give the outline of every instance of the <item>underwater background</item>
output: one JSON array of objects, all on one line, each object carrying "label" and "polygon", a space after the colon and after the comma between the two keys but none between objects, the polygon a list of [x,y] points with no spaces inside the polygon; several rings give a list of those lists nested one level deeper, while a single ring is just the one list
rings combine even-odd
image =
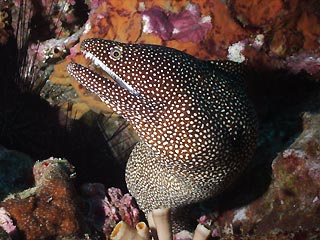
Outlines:
[{"label": "underwater background", "polygon": [[[1,239],[110,239],[110,235],[116,224],[122,220],[132,226],[145,219],[131,196],[127,192],[124,176],[125,163],[135,144],[139,139],[129,124],[105,105],[93,94],[70,77],[65,68],[71,60],[88,66],[88,61],[80,52],[80,43],[87,38],[99,38],[132,43],[146,43],[167,46],[183,51],[203,60],[226,59],[247,64],[249,71],[246,84],[249,95],[256,109],[259,121],[259,136],[255,155],[247,169],[233,185],[216,198],[196,205],[190,217],[195,225],[199,222],[211,229],[211,239],[320,239],[320,82],[320,5],[318,0],[272,0],[268,1],[218,0],[163,0],[149,1],[137,0],[129,1],[107,0],[58,0],[54,1],[38,0],[1,0],[0,5],[0,208]],[[175,239],[193,239],[191,230],[176,234]]]}]

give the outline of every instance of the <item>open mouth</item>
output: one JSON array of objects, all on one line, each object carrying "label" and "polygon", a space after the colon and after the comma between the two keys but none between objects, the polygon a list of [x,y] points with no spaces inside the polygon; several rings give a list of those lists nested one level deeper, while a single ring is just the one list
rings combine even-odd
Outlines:
[{"label": "open mouth", "polygon": [[91,53],[86,51],[82,51],[83,55],[84,53],[85,58],[89,60],[88,68],[92,71],[104,78],[105,78],[111,81],[116,82],[115,78],[116,79],[117,78],[116,74],[106,67],[107,66],[103,63],[96,57]]},{"label": "open mouth", "polygon": [[[96,79],[100,78],[100,80],[111,81],[113,81],[119,84],[119,86],[120,86],[128,91],[132,94],[138,97],[139,93],[139,92],[135,90],[132,86],[125,81],[108,67],[107,65],[103,63],[100,59],[90,52],[85,50],[82,50],[82,54],[83,53],[85,57],[91,61],[88,66],[88,68],[87,68],[75,63],[70,63],[67,68],[68,72],[72,76],[79,82],[85,86],[90,86],[89,82],[87,83],[86,81],[90,81],[90,77],[94,77],[91,79]],[[89,78],[89,79],[84,79],[86,78],[84,77]],[[80,73],[85,73],[83,74]]]}]

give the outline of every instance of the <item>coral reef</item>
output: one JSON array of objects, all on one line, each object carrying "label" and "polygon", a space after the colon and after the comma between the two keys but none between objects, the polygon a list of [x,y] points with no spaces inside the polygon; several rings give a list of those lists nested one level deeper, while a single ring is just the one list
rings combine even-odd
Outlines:
[{"label": "coral reef", "polygon": [[[66,237],[72,239],[84,236],[89,236],[94,239],[102,237],[106,239],[110,239],[110,235],[119,237],[123,231],[123,224],[125,231],[125,237],[131,230],[136,225],[137,233],[144,239],[149,239],[149,231],[144,222],[140,222],[140,216],[139,211],[132,197],[128,194],[122,194],[121,190],[116,188],[109,188],[106,195],[105,187],[101,184],[97,183],[85,184],[81,185],[81,195],[77,194],[73,182],[75,175],[74,168],[67,160],[54,158],[51,158],[43,161],[37,161],[33,167],[33,173],[35,186],[21,192],[9,195],[5,200],[0,203],[0,225],[12,238],[34,239],[57,238]],[[192,234],[185,231],[174,236],[176,240],[191,239],[206,239],[206,237],[195,238]],[[165,226],[169,224],[169,212],[164,219],[162,214],[154,214],[154,218],[157,219],[157,224]],[[195,236],[204,232],[196,230]]]},{"label": "coral reef", "polygon": [[[298,2],[292,1],[285,3],[281,1],[271,1],[266,4],[256,1],[247,2],[243,1],[213,1],[204,3],[203,1],[192,1],[192,5],[199,9],[198,22],[203,16],[211,17],[210,28],[207,28],[206,36],[201,36],[198,43],[194,45],[193,38],[186,42],[173,38],[174,28],[169,15],[180,16],[190,12],[186,1],[172,1],[168,2],[160,1],[138,3],[134,1],[129,5],[111,1],[107,2],[103,1],[102,5],[92,9],[89,15],[89,19],[85,26],[84,34],[80,37],[80,41],[90,37],[96,37],[127,42],[148,43],[160,44],[179,49],[203,59],[228,58],[240,62],[246,62],[257,69],[265,68],[271,70],[285,69],[296,74],[303,71],[313,75],[312,78],[317,80],[319,51],[315,45],[315,39],[320,38],[317,29],[319,25],[316,13],[317,7],[315,1]],[[71,58],[80,63],[87,63],[79,54],[79,45],[72,50]],[[70,81],[69,77],[65,77],[66,82]],[[112,12],[108,9],[119,9]],[[54,72],[52,77],[60,73]],[[306,15],[312,16],[306,20]],[[308,4],[309,8],[302,8]],[[313,26],[309,28],[311,21]],[[61,68],[63,75],[65,70]],[[61,64],[66,64],[67,60]]]},{"label": "coral reef", "polygon": [[[300,94],[287,99],[288,93],[304,92],[309,94],[309,90],[304,88],[307,80],[318,81],[320,74],[319,47],[320,29],[319,4],[317,0],[298,1],[292,0],[253,1],[233,0],[229,1],[175,0],[138,1],[96,0],[76,1],[72,0],[46,1],[5,1],[0,4],[0,40],[2,61],[14,65],[11,59],[3,56],[12,56],[4,50],[9,37],[18,32],[17,37],[20,49],[25,47],[29,57],[28,61],[19,63],[25,69],[19,74],[31,82],[35,78],[39,78],[38,84],[46,83],[40,95],[54,106],[58,106],[65,114],[78,119],[93,115],[90,110],[109,115],[107,140],[118,146],[125,142],[126,146],[133,146],[132,132],[125,130],[119,135],[115,134],[123,129],[126,125],[116,117],[91,93],[70,79],[65,69],[71,58],[80,63],[88,64],[79,53],[79,45],[75,43],[90,37],[96,37],[126,42],[149,43],[164,45],[182,50],[202,59],[230,59],[240,62],[245,62],[258,71],[266,69],[273,72],[266,76],[263,71],[255,80],[255,84],[263,85],[273,98],[268,98],[269,104],[260,103],[259,113],[265,116],[275,115],[296,104],[296,99],[303,99]],[[214,216],[207,221],[214,221],[213,235],[225,239],[318,239],[320,231],[312,227],[318,222],[316,209],[318,205],[317,166],[316,133],[311,131],[318,126],[310,124],[309,133],[301,136],[290,148],[282,153],[273,164],[273,180],[269,190],[260,198],[251,204],[236,210],[222,213],[218,220]],[[15,197],[1,203],[17,223],[18,230],[25,229],[31,236],[39,237],[42,230],[36,229],[35,225],[23,223],[28,213],[31,223],[45,221],[35,216],[36,211],[59,223],[61,219],[54,219],[50,212],[52,207],[57,215],[61,209],[57,200],[45,202],[45,191],[26,192],[27,197]],[[4,165],[8,171],[0,171],[2,198],[9,192],[16,192],[29,186],[29,163],[25,163],[25,168],[12,160]],[[262,123],[262,130],[267,131],[271,147],[280,151],[279,145],[284,146],[289,137],[295,139],[298,129],[293,130],[283,123]],[[49,147],[51,143],[42,137],[56,138],[42,128],[33,128],[26,133],[40,133],[29,138],[19,135],[19,146],[37,151],[42,150],[52,155],[57,154]],[[52,114],[37,115],[34,109],[34,101],[30,101],[16,118],[29,125],[40,125],[38,121],[24,122],[28,118],[27,112],[42,120],[42,125],[48,125],[52,132],[58,132],[45,119],[53,118]],[[100,213],[86,216],[86,228],[102,229],[105,223],[105,209],[101,208]],[[83,201],[94,209],[94,201],[111,201],[101,185],[101,196],[90,197],[84,193]],[[49,187],[48,195],[61,196],[63,188],[68,196],[75,196],[68,189],[58,185],[54,190]],[[96,174],[98,167],[105,176],[105,170],[95,162],[90,165],[98,166],[93,171],[81,165],[77,172],[86,177],[87,171],[92,171]],[[112,227],[104,226],[109,233],[116,222],[122,218],[118,208],[105,204],[111,212],[116,208],[115,220],[111,221]],[[75,144],[68,150],[82,153],[83,145],[77,146],[79,142],[74,139]],[[77,216],[75,207],[67,206],[67,200],[62,206],[68,210],[71,216]],[[13,102],[11,93],[4,90],[1,108],[4,100]],[[144,16],[148,16],[153,31],[147,31]],[[11,129],[26,125],[12,121],[7,127]],[[27,36],[19,32],[18,21],[21,29],[31,29]],[[97,215],[101,216],[101,221],[97,226],[92,217]],[[41,71],[28,71],[29,66],[38,66]],[[280,88],[272,82],[274,78],[285,86]],[[260,153],[270,154],[270,149],[260,149]],[[166,25],[164,33],[155,27]],[[287,121],[291,121],[297,116],[290,114]],[[86,159],[94,159],[93,154],[86,154]],[[49,233],[53,233],[51,226],[45,224]],[[96,145],[96,139],[91,134],[91,142]],[[35,144],[34,139],[42,141],[43,145]],[[2,74],[6,66],[1,64],[0,69]],[[8,177],[17,174],[22,174],[14,179]],[[291,105],[282,105],[287,101],[292,101]],[[283,231],[266,232],[278,228]],[[68,225],[76,232],[77,226]],[[25,21],[19,20],[19,15],[24,17]],[[307,144],[300,148],[304,139]],[[275,135],[285,136],[279,140]],[[11,142],[13,138],[9,136],[7,142]],[[38,112],[45,112],[41,106]],[[24,133],[24,128],[16,130]],[[2,131],[1,140],[6,135]],[[312,107],[316,101],[308,104]],[[309,127],[306,119],[305,128]],[[61,193],[54,193],[57,188]],[[296,80],[302,84],[296,85]],[[35,205],[39,200],[40,206]],[[287,75],[287,71],[294,74]],[[22,102],[26,102],[23,95]],[[193,239],[189,232],[189,239]],[[123,148],[116,152],[121,153]]]},{"label": "coral reef", "polygon": [[[18,22],[19,14],[19,9],[29,9],[25,17],[31,21],[30,39],[40,40],[39,44],[32,43],[28,49],[30,61],[44,69],[48,69],[41,78],[45,78],[52,70],[52,64],[66,56],[70,52],[70,56],[80,63],[85,61],[79,54],[79,46],[72,47],[78,39],[83,40],[87,38],[94,37],[130,42],[161,44],[181,50],[203,59],[227,58],[239,61],[245,61],[256,67],[261,67],[261,61],[265,68],[275,69],[284,68],[296,73],[303,70],[310,74],[316,75],[319,71],[319,50],[320,22],[317,13],[317,2],[313,0],[303,1],[290,1],[286,3],[281,0],[275,0],[264,3],[260,1],[245,1],[237,0],[224,2],[217,0],[208,2],[199,0],[190,2],[186,1],[159,1],[133,1],[129,3],[113,1],[87,1],[83,3],[75,1],[56,1],[53,5],[48,1],[35,1],[36,5],[28,1],[12,1],[11,5],[15,6],[11,13],[13,22]],[[68,59],[54,66],[54,72],[50,78],[52,83],[67,86],[56,89],[62,94],[67,93],[61,102],[53,102],[64,109],[71,109],[71,116],[81,117],[90,108],[82,103],[84,102],[98,112],[111,112],[99,100],[90,94],[69,78],[65,71],[65,67],[69,61]],[[76,98],[69,93],[71,83],[80,97]],[[5,18],[10,1],[7,5],[3,5],[4,12],[3,23],[8,24]],[[256,45],[256,39],[261,36],[265,39],[257,49]],[[41,96],[49,96],[54,92],[43,92]],[[30,71],[23,74],[30,78]],[[72,108],[66,101],[73,103]],[[17,25],[12,27],[17,30]]]},{"label": "coral reef", "polygon": [[81,221],[81,217],[76,209],[77,205],[75,201],[76,198],[74,189],[71,183],[73,168],[66,160],[60,159],[54,159],[52,158],[41,162],[37,162],[34,166],[33,170],[35,179],[35,187],[14,195],[7,197],[0,205],[2,207],[8,211],[15,222],[19,231],[25,239],[42,239],[59,236],[70,236],[80,232],[79,226]]},{"label": "coral reef", "polygon": [[[312,0],[304,1],[291,1],[285,4],[282,0],[270,0],[267,4],[260,1],[229,1],[225,2],[217,0],[211,1],[169,1],[160,0],[152,2],[146,1],[142,2],[134,1],[128,3],[112,1],[87,1],[90,13],[79,41],[93,37],[129,42],[161,44],[181,50],[203,59],[227,58],[241,62],[245,61],[256,68],[261,67],[272,69],[278,69],[282,68],[297,73],[302,70],[314,75],[318,73],[319,59],[318,41],[320,34],[320,22],[316,12],[317,6],[316,2]],[[72,84],[80,98],[80,102],[84,101],[91,107],[97,111],[110,112],[99,100],[80,87],[74,81],[70,80],[65,71],[65,67],[71,59],[67,59],[56,66],[54,72],[51,76],[52,81],[59,84]],[[79,44],[69,51],[71,51],[70,57],[78,63],[88,63],[79,53]],[[82,108],[79,112],[84,112],[87,110]]]},{"label": "coral reef", "polygon": [[[287,69],[295,74],[304,69],[308,74],[315,74],[320,72],[317,68],[318,63],[315,59],[319,57],[320,20],[317,12],[318,6],[315,1],[311,0],[307,1],[291,1],[287,2],[280,0],[269,1],[268,3],[257,1],[247,1],[235,0],[228,3],[233,15],[242,25],[245,29],[252,28],[256,29],[252,34],[262,34],[265,38],[265,42],[262,49],[257,50],[253,50],[251,44],[247,44],[244,53],[246,60],[256,68],[262,62],[265,68],[276,69]],[[293,59],[296,60],[294,64],[290,64]],[[305,56],[299,58],[296,56]],[[310,64],[312,67],[306,67]],[[239,40],[247,40],[247,38]],[[308,70],[312,68],[313,71]]]},{"label": "coral reef", "polygon": [[184,42],[190,41],[195,43],[199,43],[205,39],[208,33],[212,27],[211,20],[210,16],[201,17],[198,6],[194,4],[188,3],[186,6],[185,10],[178,13],[170,12],[167,13],[162,9],[158,7],[155,7],[142,11],[143,31],[145,33],[153,33],[160,37],[163,40],[172,40],[172,39]]},{"label": "coral reef", "polygon": [[133,199],[129,194],[122,194],[121,190],[116,188],[109,188],[106,195],[105,187],[101,184],[95,183],[82,185],[80,194],[75,190],[75,186],[73,182],[75,175],[74,167],[65,159],[50,158],[46,160],[36,162],[33,167],[33,173],[35,186],[18,193],[8,195],[5,200],[0,203],[0,226],[15,239],[38,239],[59,238],[66,237],[72,239],[77,239],[85,236],[89,236],[93,239],[100,238],[105,239],[109,239],[111,233],[118,222],[122,221],[130,226],[134,226],[139,223],[140,217],[139,212]]}]

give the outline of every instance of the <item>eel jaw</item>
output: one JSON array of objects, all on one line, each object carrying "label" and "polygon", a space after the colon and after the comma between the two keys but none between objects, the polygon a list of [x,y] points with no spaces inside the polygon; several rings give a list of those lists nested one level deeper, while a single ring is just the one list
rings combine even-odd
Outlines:
[{"label": "eel jaw", "polygon": [[88,51],[84,50],[81,50],[87,59],[91,60],[95,65],[99,67],[112,79],[116,82],[123,88],[127,90],[132,94],[135,96],[139,96],[139,92],[136,90],[129,84],[125,81],[118,75],[113,71],[97,57],[92,53]]},{"label": "eel jaw", "polygon": [[96,88],[102,87],[100,86],[111,81],[104,77],[98,74],[90,69],[79,64],[74,62],[70,62],[67,66],[67,71],[69,75],[76,79],[76,81],[93,92],[97,92]]}]

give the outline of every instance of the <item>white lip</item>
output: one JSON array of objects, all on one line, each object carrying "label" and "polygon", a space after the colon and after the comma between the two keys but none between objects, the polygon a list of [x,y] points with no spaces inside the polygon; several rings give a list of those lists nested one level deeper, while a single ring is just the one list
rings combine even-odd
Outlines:
[{"label": "white lip", "polygon": [[93,61],[94,63],[95,64],[102,68],[103,70],[123,88],[127,90],[132,94],[136,96],[140,95],[139,94],[139,92],[137,91],[130,85],[126,82],[119,76],[116,74],[109,68],[100,60],[91,53],[87,51],[83,50],[85,51],[82,51],[86,58],[87,58]]}]

